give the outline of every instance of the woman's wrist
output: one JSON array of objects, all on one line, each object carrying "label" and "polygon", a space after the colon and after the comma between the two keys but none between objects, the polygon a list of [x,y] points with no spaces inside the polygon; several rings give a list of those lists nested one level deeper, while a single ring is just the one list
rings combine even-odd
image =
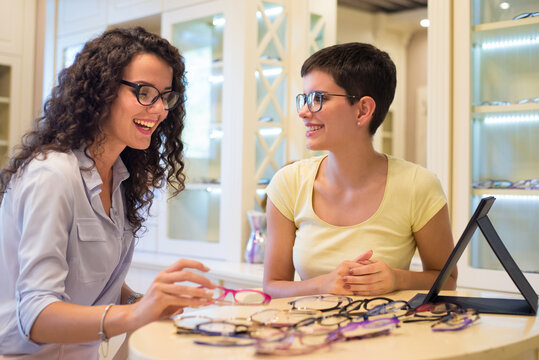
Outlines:
[{"label": "woman's wrist", "polygon": [[134,331],[140,327],[145,324],[140,324],[140,319],[135,315],[135,311],[136,303],[131,305],[121,305],[113,306],[108,312],[105,319],[105,327],[106,333],[108,338],[121,334]]},{"label": "woman's wrist", "polygon": [[139,300],[141,297],[142,299],[143,294],[136,292],[132,292],[128,297],[126,301],[126,304],[133,304]]}]

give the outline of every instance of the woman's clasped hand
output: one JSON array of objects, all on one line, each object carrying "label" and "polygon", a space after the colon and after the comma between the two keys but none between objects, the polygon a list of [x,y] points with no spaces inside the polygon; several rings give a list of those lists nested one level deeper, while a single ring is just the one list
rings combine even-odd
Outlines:
[{"label": "woman's clasped hand", "polygon": [[325,293],[343,295],[362,295],[366,296],[393,292],[396,288],[397,276],[395,270],[390,268],[383,262],[369,259],[374,252],[368,251],[355,259],[343,261],[335,270],[325,276],[323,292]]}]

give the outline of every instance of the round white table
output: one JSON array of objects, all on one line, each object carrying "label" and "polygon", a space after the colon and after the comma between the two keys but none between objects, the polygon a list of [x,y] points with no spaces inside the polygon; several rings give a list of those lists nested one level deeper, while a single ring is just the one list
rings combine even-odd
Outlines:
[{"label": "round white table", "polygon": [[[467,328],[460,331],[440,332],[432,332],[428,322],[404,323],[389,335],[369,339],[335,343],[330,347],[302,356],[294,356],[290,358],[326,359],[330,356],[335,359],[346,359],[357,358],[373,360],[390,359],[481,359],[488,360],[529,358],[539,360],[539,322],[537,316],[524,316],[481,314],[478,322]],[[217,360],[234,359],[247,359],[262,358],[255,355],[254,347],[218,347],[198,345],[192,341],[199,335],[178,335],[172,321],[159,321],[147,325],[135,331],[131,336],[129,342],[129,360],[156,359],[213,359]],[[263,308],[291,308],[287,303],[292,299],[275,299],[267,306],[213,306],[197,310],[193,313],[203,314],[217,318],[248,315]],[[418,291],[403,291],[386,295],[395,300],[410,300]],[[473,292],[453,292],[445,291],[440,295],[476,296],[481,293]],[[286,357],[274,356],[281,359]]]}]

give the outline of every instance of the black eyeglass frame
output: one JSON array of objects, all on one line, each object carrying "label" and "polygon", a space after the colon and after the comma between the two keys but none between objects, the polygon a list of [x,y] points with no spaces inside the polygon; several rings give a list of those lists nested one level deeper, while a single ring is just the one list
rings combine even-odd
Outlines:
[{"label": "black eyeglass frame", "polygon": [[[289,305],[291,305],[291,310],[315,310],[323,312],[326,312],[338,309],[342,306],[345,306],[349,304],[353,301],[350,297],[339,295],[310,295],[308,296],[304,296],[288,302]],[[323,301],[331,298],[338,298],[338,299],[335,305],[329,306],[325,308],[320,308],[314,309],[298,307],[296,304],[307,299],[312,299],[316,301]]]},{"label": "black eyeglass frame", "polygon": [[[319,112],[323,106],[324,96],[336,96],[352,98],[359,98],[359,96],[354,95],[340,94],[336,94],[319,91],[312,91],[307,94],[298,94],[296,97],[296,104],[297,112],[299,113],[306,103],[310,112],[313,113]],[[318,109],[313,110],[312,103],[315,96],[320,96],[320,105]]]},{"label": "black eyeglass frame", "polygon": [[[131,82],[124,80],[120,80],[121,84],[131,87],[135,89],[135,96],[139,104],[143,106],[150,106],[154,104],[160,96],[163,103],[164,110],[169,111],[173,110],[179,105],[179,101],[180,95],[177,91],[171,90],[161,93],[155,86],[147,84],[139,84]],[[143,87],[150,87],[156,90],[158,95],[156,96],[147,104],[142,103],[140,99],[140,89]],[[167,108],[169,102],[165,98],[165,96],[172,93],[177,94],[177,99],[173,106]]]}]

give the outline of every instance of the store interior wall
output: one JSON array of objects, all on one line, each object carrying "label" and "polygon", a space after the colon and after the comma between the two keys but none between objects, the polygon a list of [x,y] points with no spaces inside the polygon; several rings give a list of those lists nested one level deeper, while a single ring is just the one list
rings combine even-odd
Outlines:
[{"label": "store interior wall", "polygon": [[426,139],[427,134],[426,130],[427,124],[427,39],[428,35],[426,29],[422,29],[415,32],[411,38],[407,48],[407,77],[408,81],[406,85],[406,151],[405,158],[416,163],[426,167],[427,158]]},{"label": "store interior wall", "polygon": [[426,108],[427,64],[427,30],[419,25],[420,20],[427,17],[427,9],[411,10],[388,15],[381,13],[369,13],[343,6],[338,6],[337,11],[337,43],[354,42],[353,41],[370,43],[387,52],[396,64],[397,72],[397,86],[395,98],[391,108],[394,114],[395,130],[393,155],[426,166]]},{"label": "store interior wall", "polygon": [[[380,13],[369,13],[343,6],[337,6],[337,43],[351,42],[355,41],[371,43],[389,53],[397,66],[398,82],[396,94],[392,107],[395,124],[394,155],[425,166],[426,162],[426,114],[427,30],[419,26],[419,19],[427,17],[427,9],[407,11],[389,15]],[[38,0],[36,20],[39,24],[36,28],[36,89],[34,93],[36,116],[40,111],[43,99],[46,98],[55,80],[49,70],[54,64],[44,63],[43,58],[54,58],[45,56],[47,52],[55,52],[52,40],[55,34],[47,34],[46,28],[51,32],[51,27],[45,25],[46,20],[51,18],[50,2],[46,0]],[[39,96],[40,92],[39,85],[43,85],[43,96]],[[157,22],[155,20],[145,25],[149,25]]]}]

